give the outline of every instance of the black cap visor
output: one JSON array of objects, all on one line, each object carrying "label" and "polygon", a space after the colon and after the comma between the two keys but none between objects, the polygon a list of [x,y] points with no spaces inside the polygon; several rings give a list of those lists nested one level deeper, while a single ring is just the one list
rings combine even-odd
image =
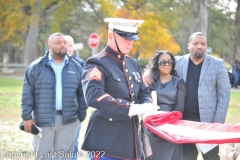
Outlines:
[{"label": "black cap visor", "polygon": [[122,31],[116,29],[112,30],[115,32],[120,36],[127,39],[134,40],[139,40],[138,33],[139,32],[135,33],[134,33]]}]

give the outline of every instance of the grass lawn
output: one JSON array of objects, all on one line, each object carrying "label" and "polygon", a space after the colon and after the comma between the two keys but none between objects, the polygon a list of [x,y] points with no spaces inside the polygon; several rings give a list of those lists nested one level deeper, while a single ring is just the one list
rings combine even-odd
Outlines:
[{"label": "grass lawn", "polygon": [[232,124],[240,123],[240,90],[237,92],[231,92],[230,99],[229,107],[228,110],[226,119],[225,123]]},{"label": "grass lawn", "polygon": [[[19,124],[22,120],[21,119],[21,93],[23,80],[14,78],[6,78],[0,77],[0,150],[1,154],[0,155],[0,160],[2,159],[6,160],[11,159],[10,154],[13,153],[27,153],[31,152],[32,146],[31,147],[32,142],[32,138],[31,134],[24,132],[19,129]],[[226,123],[231,124],[235,124],[240,122],[240,91],[232,91],[231,94],[229,107],[226,119]],[[82,123],[82,127],[79,141],[81,145],[83,139],[86,128],[90,113],[93,109],[89,107],[88,114],[86,120]],[[1,156],[6,156],[2,158]]]}]

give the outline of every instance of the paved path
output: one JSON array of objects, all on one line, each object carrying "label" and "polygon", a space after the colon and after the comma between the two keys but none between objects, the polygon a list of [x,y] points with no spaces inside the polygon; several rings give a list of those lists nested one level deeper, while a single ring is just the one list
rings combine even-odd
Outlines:
[{"label": "paved path", "polygon": [[240,92],[240,88],[236,89],[237,88],[231,88],[231,91],[234,92]]}]

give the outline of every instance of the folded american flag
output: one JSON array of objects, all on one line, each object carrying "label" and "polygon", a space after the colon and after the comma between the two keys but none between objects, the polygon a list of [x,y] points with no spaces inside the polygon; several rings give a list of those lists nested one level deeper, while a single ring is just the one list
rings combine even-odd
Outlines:
[{"label": "folded american flag", "polygon": [[143,123],[146,128],[155,134],[171,142],[176,143],[197,143],[214,144],[231,143],[240,142],[240,125],[234,124],[207,123],[202,122],[198,122],[183,120],[179,120],[182,116],[181,112],[176,111],[168,112],[161,112],[161,111],[154,114],[148,115],[144,115],[144,119]]}]

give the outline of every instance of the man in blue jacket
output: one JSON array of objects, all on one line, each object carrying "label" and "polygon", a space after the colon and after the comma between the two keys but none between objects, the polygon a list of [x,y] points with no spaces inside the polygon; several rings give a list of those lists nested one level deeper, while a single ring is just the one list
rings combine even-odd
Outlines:
[{"label": "man in blue jacket", "polygon": [[31,126],[36,125],[42,129],[42,139],[37,135],[33,135],[33,147],[36,154],[36,159],[62,159],[62,158],[71,160],[73,148],[75,144],[79,123],[85,119],[87,106],[84,99],[81,81],[82,79],[82,67],[73,59],[67,55],[67,43],[63,33],[54,33],[49,38],[49,51],[43,56],[32,62],[26,71],[24,79],[22,94],[22,116],[24,123],[24,130],[27,132],[31,132]]}]

